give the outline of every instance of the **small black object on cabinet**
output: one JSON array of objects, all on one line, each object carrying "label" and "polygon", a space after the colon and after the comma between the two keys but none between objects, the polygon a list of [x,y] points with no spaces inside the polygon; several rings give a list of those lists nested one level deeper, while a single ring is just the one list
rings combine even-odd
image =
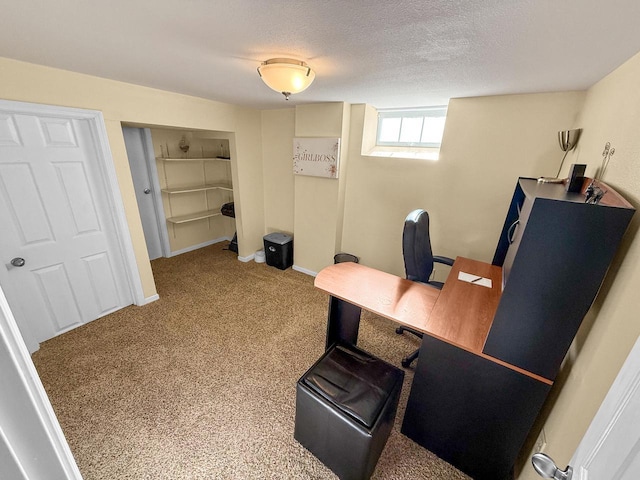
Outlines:
[{"label": "small black object on cabinet", "polygon": [[572,164],[570,169],[568,179],[567,177],[566,190],[568,192],[580,192],[584,181],[584,173],[586,169],[586,164]]}]

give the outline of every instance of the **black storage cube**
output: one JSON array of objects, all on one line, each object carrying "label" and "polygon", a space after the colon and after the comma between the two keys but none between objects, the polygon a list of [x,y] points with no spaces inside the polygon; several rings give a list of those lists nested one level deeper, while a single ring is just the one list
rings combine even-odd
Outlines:
[{"label": "black storage cube", "polygon": [[393,426],[404,376],[404,371],[354,346],[334,345],[300,378],[297,384],[294,438],[312,453],[342,480],[368,480],[373,473]]},{"label": "black storage cube", "polygon": [[291,236],[283,233],[275,232],[264,236],[263,238],[266,261],[267,265],[275,267],[284,270],[292,266],[293,264],[293,240]]}]

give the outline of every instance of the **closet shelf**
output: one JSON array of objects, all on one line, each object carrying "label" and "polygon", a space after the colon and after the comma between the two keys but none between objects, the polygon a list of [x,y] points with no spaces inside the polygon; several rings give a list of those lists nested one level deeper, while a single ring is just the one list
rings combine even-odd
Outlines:
[{"label": "closet shelf", "polygon": [[219,183],[217,184],[207,184],[199,186],[178,187],[162,189],[162,193],[173,194],[187,193],[194,192],[212,190],[218,189],[228,191],[233,191],[232,185],[228,184]]},{"label": "closet shelf", "polygon": [[167,218],[167,221],[174,224],[180,224],[200,220],[213,217],[222,215],[220,209],[211,210],[184,215]]}]

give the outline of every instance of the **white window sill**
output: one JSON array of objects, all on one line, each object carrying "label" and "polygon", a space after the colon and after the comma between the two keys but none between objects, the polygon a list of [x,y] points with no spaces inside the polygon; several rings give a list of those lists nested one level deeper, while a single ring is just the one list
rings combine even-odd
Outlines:
[{"label": "white window sill", "polygon": [[402,147],[387,147],[377,146],[365,154],[368,156],[398,158],[415,159],[421,159],[433,161],[437,161],[439,158],[439,148]]}]

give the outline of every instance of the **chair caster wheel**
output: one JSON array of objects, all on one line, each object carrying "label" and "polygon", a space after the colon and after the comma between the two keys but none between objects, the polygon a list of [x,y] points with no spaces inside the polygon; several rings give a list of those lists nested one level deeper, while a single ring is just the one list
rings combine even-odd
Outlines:
[{"label": "chair caster wheel", "polygon": [[397,327],[395,330],[396,333],[398,334],[402,334],[404,331],[405,330],[401,327]]},{"label": "chair caster wheel", "polygon": [[409,368],[411,364],[411,361],[405,358],[401,360],[401,363],[402,367],[407,368]]}]

